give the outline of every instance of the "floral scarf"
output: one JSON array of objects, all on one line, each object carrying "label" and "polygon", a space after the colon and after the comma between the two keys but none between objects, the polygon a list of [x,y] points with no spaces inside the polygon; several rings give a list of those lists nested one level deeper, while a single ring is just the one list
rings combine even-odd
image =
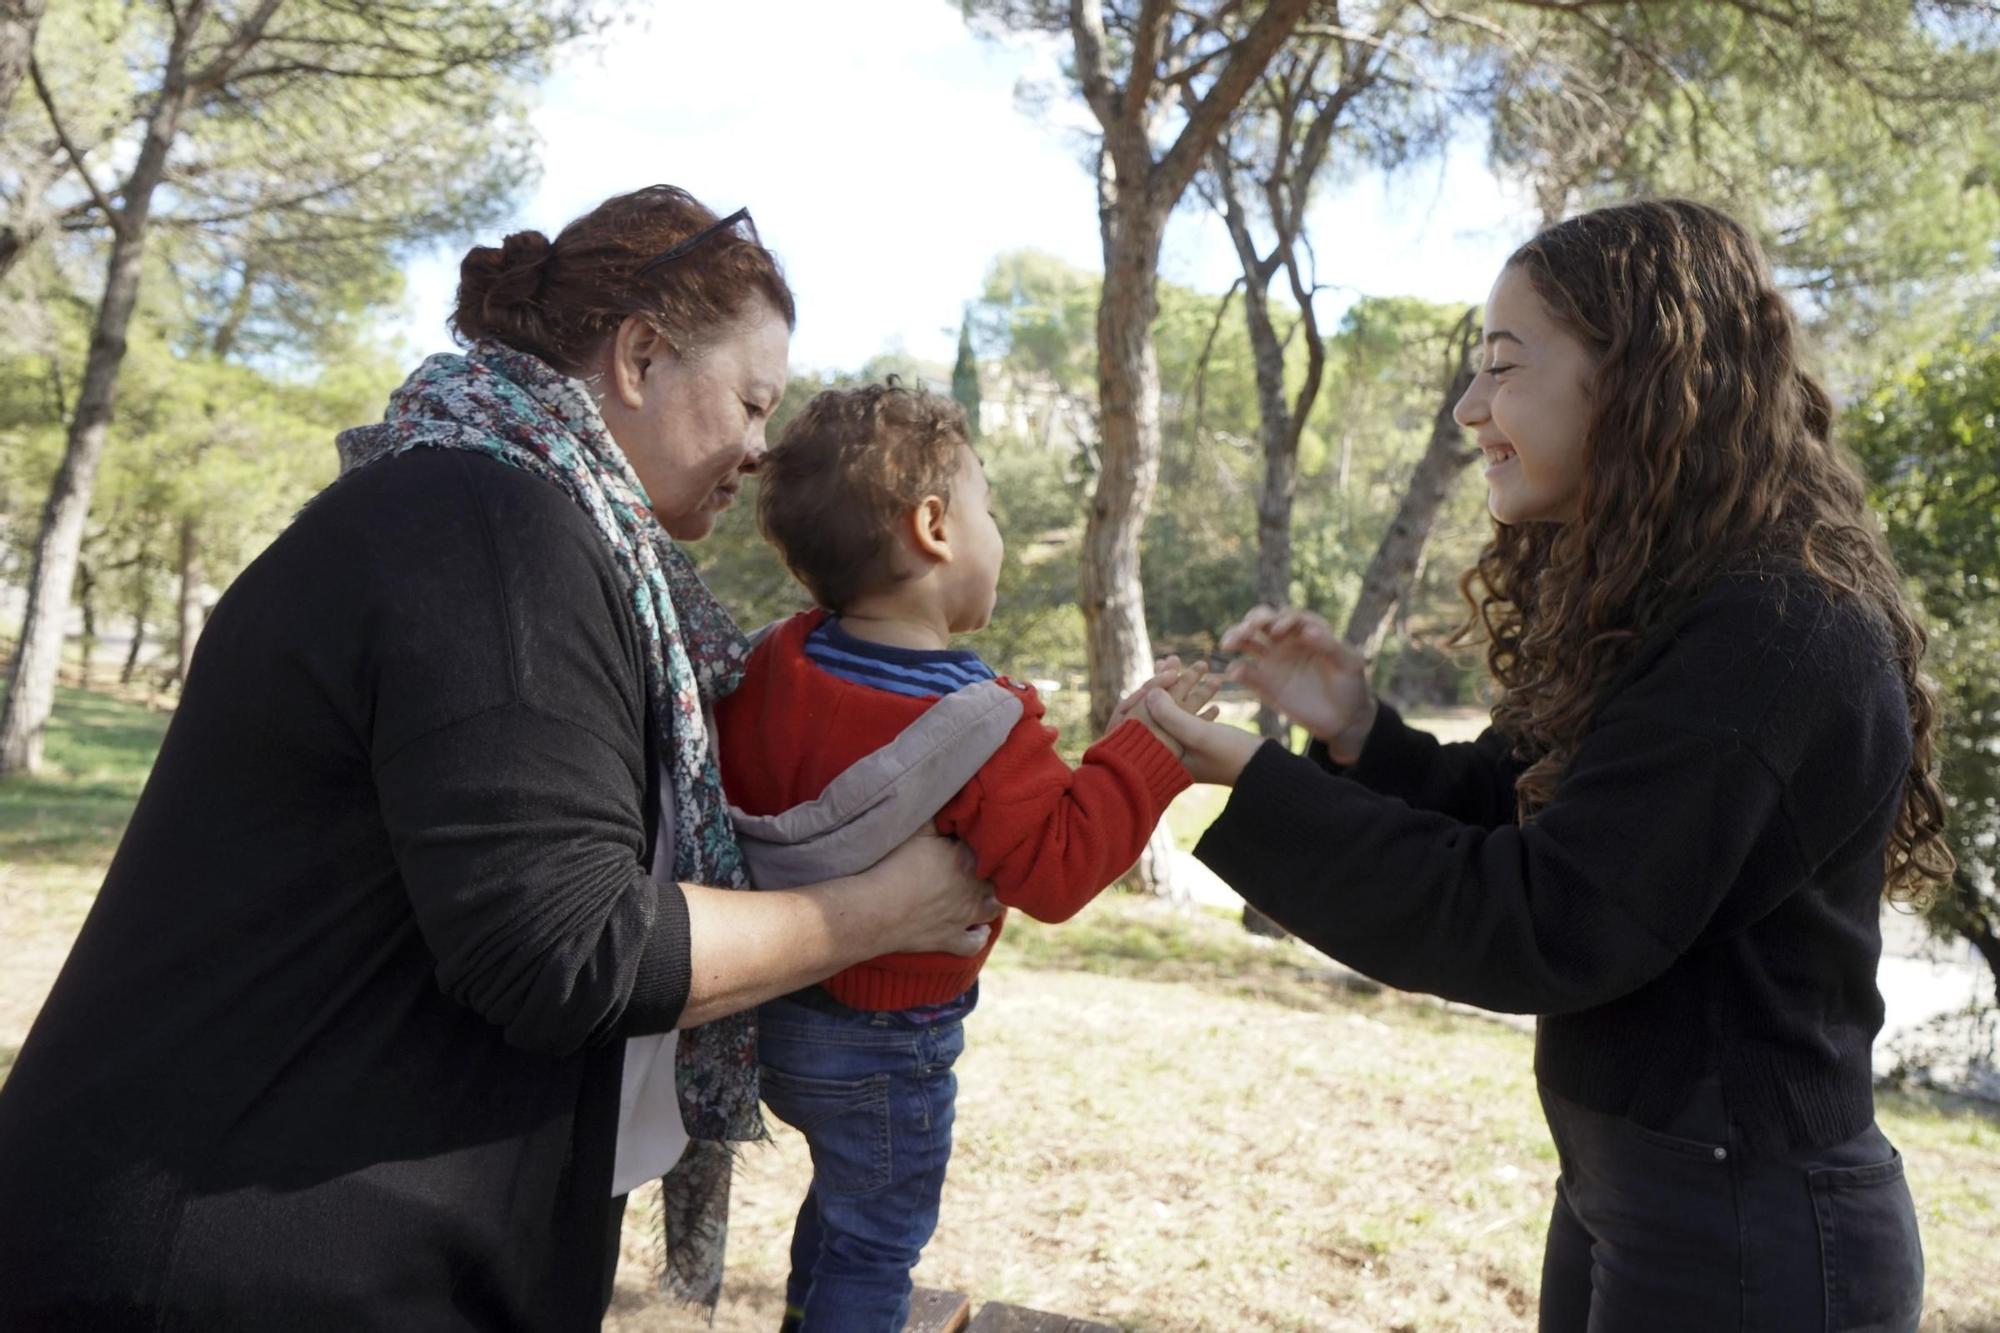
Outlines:
[{"label": "floral scarf", "polygon": [[[673,797],[673,874],[679,881],[748,889],[703,711],[739,684],[748,651],[746,638],[700,580],[689,558],[656,521],[642,485],[604,425],[597,405],[583,385],[532,356],[483,340],[465,354],[430,356],[392,396],[382,424],[344,431],[337,439],[343,473],[417,447],[470,449],[540,476],[563,490],[588,515],[623,573],[643,643],[651,711]],[[683,1031],[677,1045],[676,1084],[690,1146],[662,1183],[662,1285],[670,1294],[713,1311],[720,1295],[734,1142],[767,1138],[759,1108],[754,1017],[746,1012]]]}]

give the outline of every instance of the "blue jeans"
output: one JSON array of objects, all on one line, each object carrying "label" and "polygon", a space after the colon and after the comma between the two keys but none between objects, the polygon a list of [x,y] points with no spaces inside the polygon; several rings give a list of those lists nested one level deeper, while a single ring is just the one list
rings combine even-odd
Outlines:
[{"label": "blue jeans", "polygon": [[809,1333],[898,1333],[906,1323],[912,1287],[910,1273],[935,1228],[950,1151],[957,1088],[952,1066],[964,1049],[963,1018],[976,1004],[977,985],[953,1002],[920,1011],[865,1012],[848,1008],[815,989],[767,1002],[758,1012],[762,1098],[773,1114],[805,1135],[815,1172],[795,1225],[785,1300]]}]

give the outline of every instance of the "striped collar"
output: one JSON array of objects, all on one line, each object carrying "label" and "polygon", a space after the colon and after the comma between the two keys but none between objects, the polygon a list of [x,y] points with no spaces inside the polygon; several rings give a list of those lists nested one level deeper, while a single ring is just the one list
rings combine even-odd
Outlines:
[{"label": "striped collar", "polygon": [[912,649],[870,642],[846,632],[837,617],[829,615],[808,635],[804,647],[806,657],[818,667],[843,680],[897,694],[919,697],[937,697],[971,684],[995,679],[997,674],[972,651],[959,649]]}]

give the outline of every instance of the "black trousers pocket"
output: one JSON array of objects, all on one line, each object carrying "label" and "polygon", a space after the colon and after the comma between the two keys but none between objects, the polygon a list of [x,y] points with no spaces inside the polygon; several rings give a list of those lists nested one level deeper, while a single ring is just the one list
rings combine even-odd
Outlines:
[{"label": "black trousers pocket", "polygon": [[1822,1246],[1827,1333],[1915,1333],[1921,1313],[1924,1265],[1914,1206],[1904,1175],[1903,1159],[1893,1151],[1889,1160],[1867,1165],[1818,1168],[1807,1172]]}]

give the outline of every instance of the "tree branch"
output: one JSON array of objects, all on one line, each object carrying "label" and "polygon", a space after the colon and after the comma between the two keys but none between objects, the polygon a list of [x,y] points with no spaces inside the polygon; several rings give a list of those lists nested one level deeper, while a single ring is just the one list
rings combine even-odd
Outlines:
[{"label": "tree branch", "polygon": [[1106,43],[1101,0],[1071,0],[1070,24],[1077,65],[1077,80],[1085,99],[1108,137],[1120,128],[1120,110],[1117,85],[1109,73],[1105,48]]},{"label": "tree branch", "polygon": [[[225,84],[238,86],[262,80],[312,76],[358,82],[421,84],[469,67],[482,68],[505,64],[545,49],[533,41],[497,42],[487,46],[451,48],[431,56],[421,56],[398,47],[384,46],[382,50],[401,54],[410,59],[423,59],[426,63],[395,68],[355,68],[297,56],[239,70],[225,76]],[[201,90],[208,96],[224,91],[224,83]],[[265,45],[284,47],[299,45],[288,38],[281,42],[270,42]]]},{"label": "tree branch", "polygon": [[121,217],[95,181],[85,162],[82,154],[68,135],[55,106],[38,62],[31,53],[29,60],[29,71],[32,83],[58,141],[76,173],[84,183],[95,207],[102,211],[108,224],[117,230],[121,225]]},{"label": "tree branch", "polygon": [[[1382,57],[1376,56],[1373,63],[1365,55],[1359,68],[1349,73],[1332,93],[1320,101],[1287,182],[1289,207],[1281,217],[1273,211],[1282,235],[1296,237],[1302,233],[1312,185],[1325,163],[1332,137],[1348,104],[1374,82]],[[1278,180],[1284,168],[1282,157],[1274,164],[1273,181]]]},{"label": "tree branch", "polygon": [[1255,283],[1260,294],[1268,282],[1277,259],[1277,252],[1269,257],[1258,256],[1247,215],[1241,204],[1236,185],[1236,168],[1223,143],[1218,142],[1211,152],[1210,174],[1215,182],[1218,199],[1226,230],[1236,250],[1245,279]]},{"label": "tree branch", "polygon": [[1304,332],[1308,358],[1305,378],[1295,397],[1290,423],[1290,436],[1295,448],[1317,399],[1323,377],[1326,359],[1324,339],[1321,334],[1313,301],[1316,291],[1316,259],[1308,247],[1308,257],[1315,269],[1313,282],[1308,283],[1301,273],[1296,244],[1282,244],[1279,251],[1300,314],[1299,323]]},{"label": "tree branch", "polygon": [[1162,71],[1158,79],[1162,86],[1190,87],[1195,79],[1215,60],[1227,54],[1230,49],[1226,46],[1218,46],[1192,59],[1180,67]]},{"label": "tree branch", "polygon": [[1196,363],[1193,395],[1194,411],[1194,429],[1199,430],[1202,424],[1205,412],[1205,397],[1206,375],[1214,346],[1230,303],[1238,289],[1244,285],[1242,278],[1238,278],[1218,303],[1214,318]]},{"label": "tree branch", "polygon": [[[1150,206],[1169,206],[1179,198],[1216,139],[1263,73],[1270,60],[1309,7],[1312,0],[1270,0],[1250,29],[1235,45],[1226,64],[1191,113],[1176,140],[1159,163],[1149,184]],[[1095,0],[1078,0],[1079,6]]]},{"label": "tree branch", "polygon": [[187,85],[192,91],[203,92],[219,88],[242,60],[261,40],[270,21],[284,0],[261,0],[259,7],[247,17],[207,65],[193,75]]},{"label": "tree branch", "polygon": [[1143,124],[1159,71],[1164,30],[1170,7],[1166,0],[1144,0],[1134,31],[1132,61],[1124,91],[1121,117],[1129,124]]}]

